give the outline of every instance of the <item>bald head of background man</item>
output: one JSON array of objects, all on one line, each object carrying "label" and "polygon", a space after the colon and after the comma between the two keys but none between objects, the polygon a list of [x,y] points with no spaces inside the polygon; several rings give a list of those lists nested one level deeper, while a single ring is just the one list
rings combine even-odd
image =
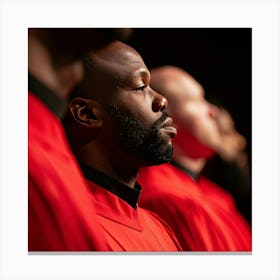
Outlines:
[{"label": "bald head of background man", "polygon": [[[218,127],[217,120],[219,109],[205,99],[205,95],[203,87],[189,74],[182,69],[172,66],[164,66],[151,70],[151,86],[163,95],[169,100],[169,106],[168,111],[173,118],[178,129],[178,133],[174,140],[174,159],[180,161],[189,158],[198,162],[202,159],[207,159],[216,153],[219,149],[222,140],[220,132]],[[194,161],[192,163],[188,163],[193,165]]]},{"label": "bald head of background man", "polygon": [[236,159],[246,146],[246,140],[241,134],[236,131],[234,122],[228,111],[212,104],[206,100],[204,90],[201,84],[185,71],[179,68],[172,66],[165,66],[151,70],[152,79],[151,86],[165,96],[169,101],[168,111],[172,116],[178,128],[178,134],[174,139],[174,158],[187,157],[193,159],[198,159],[203,158],[207,159],[216,153],[220,154],[225,160],[232,161]]}]

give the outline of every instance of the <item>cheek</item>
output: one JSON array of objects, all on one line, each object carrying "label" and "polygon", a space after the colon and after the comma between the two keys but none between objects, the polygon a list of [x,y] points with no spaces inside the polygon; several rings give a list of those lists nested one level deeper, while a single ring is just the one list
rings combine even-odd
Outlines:
[{"label": "cheek", "polygon": [[146,106],[140,106],[142,105],[136,106],[135,104],[135,110],[130,110],[129,113],[133,119],[134,119],[140,122],[145,126],[148,127],[152,126],[157,119],[160,118],[161,114],[158,115],[156,114],[150,109]]},{"label": "cheek", "polygon": [[182,113],[178,122],[178,126],[184,128],[184,129],[189,131],[192,135],[198,139],[202,140],[215,135],[218,135],[218,128],[216,123],[214,119],[210,118],[206,111],[200,110],[202,111],[196,110],[197,111],[193,110],[189,111],[185,111],[184,116]]},{"label": "cheek", "polygon": [[[145,107],[143,108],[140,106],[137,107],[136,103],[135,106],[127,108],[127,106],[123,108],[120,108],[125,115],[129,118],[137,123],[144,128],[148,129],[149,128],[153,125],[156,120],[156,118],[153,113],[149,109],[148,111]],[[134,109],[135,107],[135,111]]]},{"label": "cheek", "polygon": [[116,105],[126,114],[132,118],[136,120],[140,121],[144,123],[154,123],[152,122],[156,120],[156,114],[152,111],[152,107],[151,100],[140,94],[133,93],[129,92],[129,94],[122,95],[122,98],[117,99],[116,101]]},{"label": "cheek", "polygon": [[197,110],[196,106],[190,106],[186,107],[182,110],[178,111],[176,115],[176,118],[179,128],[180,126],[188,130],[192,133],[196,131],[201,125],[201,123],[205,121],[205,114],[204,116]]},{"label": "cheek", "polygon": [[216,133],[218,130],[218,125],[216,119],[210,115],[210,113],[207,106],[198,106],[192,110],[192,116],[191,120],[192,122],[191,126],[193,127],[193,126],[198,128],[202,130],[211,130]]}]

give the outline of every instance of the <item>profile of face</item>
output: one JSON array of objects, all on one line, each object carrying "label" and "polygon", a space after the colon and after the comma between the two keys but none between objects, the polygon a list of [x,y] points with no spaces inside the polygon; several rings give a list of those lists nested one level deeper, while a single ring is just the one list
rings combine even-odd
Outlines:
[{"label": "profile of face", "polygon": [[204,95],[204,91],[202,87],[192,76],[180,69],[173,67],[169,68],[157,69],[152,72],[152,86],[158,87],[158,84],[164,79],[166,87],[163,91],[169,102],[169,110],[176,123],[178,133],[173,142],[176,147],[188,157],[197,158],[207,158],[214,155],[221,140],[220,134],[217,123],[217,116],[218,108],[206,100]]},{"label": "profile of face", "polygon": [[229,162],[237,162],[241,167],[247,165],[248,160],[247,155],[245,150],[247,142],[245,138],[236,130],[234,122],[232,117],[229,112],[225,108],[220,108],[217,120],[219,130],[222,136],[223,141],[221,141],[221,145],[219,149],[219,155],[225,160]]},{"label": "profile of face", "polygon": [[118,41],[116,41],[103,48],[90,54],[85,64],[85,78],[80,91],[85,98],[74,98],[71,103],[72,113],[80,123],[90,124],[98,133],[97,137],[102,144],[107,147],[108,155],[125,159],[126,156],[140,162],[142,166],[146,165],[163,163],[171,160],[172,154],[172,144],[171,140],[176,133],[176,129],[171,125],[172,120],[164,111],[167,106],[167,100],[150,87],[150,73],[139,54],[132,48]]}]

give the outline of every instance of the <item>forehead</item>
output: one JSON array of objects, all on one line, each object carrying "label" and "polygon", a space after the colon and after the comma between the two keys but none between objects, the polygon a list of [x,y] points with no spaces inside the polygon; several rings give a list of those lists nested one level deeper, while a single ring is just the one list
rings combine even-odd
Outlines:
[{"label": "forehead", "polygon": [[120,83],[125,83],[131,80],[135,79],[149,76],[149,72],[143,60],[139,54],[133,49],[126,45],[121,43],[117,43],[104,49],[97,53],[92,54],[91,57],[94,62],[102,74],[112,78]]}]

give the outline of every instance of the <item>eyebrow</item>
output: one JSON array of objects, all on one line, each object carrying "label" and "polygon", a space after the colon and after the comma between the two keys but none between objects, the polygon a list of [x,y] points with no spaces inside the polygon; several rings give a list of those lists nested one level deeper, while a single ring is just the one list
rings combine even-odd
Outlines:
[{"label": "eyebrow", "polygon": [[131,73],[130,78],[132,78],[132,79],[140,76],[144,78],[145,76],[146,78],[150,77],[149,71],[145,68],[143,68],[135,72]]},{"label": "eyebrow", "polygon": [[[150,73],[148,69],[146,68],[142,68],[140,69],[139,69],[129,73],[129,74],[119,78],[118,81],[119,82],[121,86],[125,86],[133,84],[135,80],[141,78],[149,81],[150,79]],[[146,82],[145,83],[146,85]]]}]

